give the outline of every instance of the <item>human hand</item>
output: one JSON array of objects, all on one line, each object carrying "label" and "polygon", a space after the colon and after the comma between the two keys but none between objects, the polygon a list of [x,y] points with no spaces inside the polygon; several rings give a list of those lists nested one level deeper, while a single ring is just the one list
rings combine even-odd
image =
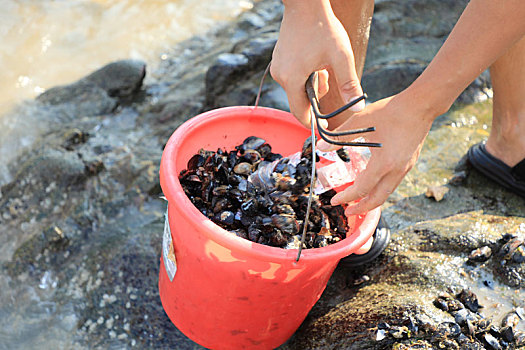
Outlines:
[{"label": "human hand", "polygon": [[[365,170],[356,177],[354,184],[332,198],[331,205],[337,205],[345,203],[350,203],[346,210],[347,215],[360,214],[380,206],[396,188],[415,163],[419,155],[423,143],[430,129],[433,119],[437,116],[430,106],[423,103],[418,103],[418,99],[405,90],[399,94],[379,101],[370,105],[363,111],[355,114],[336,130],[341,131],[372,126],[376,126],[376,131],[366,134],[367,142],[382,142],[382,148],[371,148],[371,157]],[[320,150],[326,151],[339,148],[320,140],[317,145]]]},{"label": "human hand", "polygon": [[[274,79],[283,87],[287,94],[291,111],[300,122],[308,128],[310,124],[310,106],[305,91],[305,83],[310,74],[319,70],[319,95],[323,96],[328,90],[328,73],[326,69],[330,68],[334,72],[341,95],[346,102],[362,95],[362,91],[356,71],[354,57],[351,44],[348,35],[343,26],[333,12],[328,0],[319,0],[309,1],[298,0],[285,2],[285,8],[279,37],[273,53],[271,68],[271,73]],[[352,110],[357,111],[364,109],[364,102],[355,106]]]}]

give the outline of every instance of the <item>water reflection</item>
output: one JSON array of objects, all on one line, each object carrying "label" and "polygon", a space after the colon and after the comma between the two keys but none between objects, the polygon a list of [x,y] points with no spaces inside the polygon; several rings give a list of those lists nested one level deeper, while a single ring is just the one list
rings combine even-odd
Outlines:
[{"label": "water reflection", "polygon": [[0,15],[0,36],[3,40],[0,49],[0,92],[0,116],[14,103],[24,98],[33,97],[50,87],[72,81],[110,61],[123,58],[137,58],[152,62],[175,43],[185,39],[194,34],[204,32],[219,21],[229,20],[244,9],[251,7],[251,1],[247,0],[91,0],[2,0]]}]

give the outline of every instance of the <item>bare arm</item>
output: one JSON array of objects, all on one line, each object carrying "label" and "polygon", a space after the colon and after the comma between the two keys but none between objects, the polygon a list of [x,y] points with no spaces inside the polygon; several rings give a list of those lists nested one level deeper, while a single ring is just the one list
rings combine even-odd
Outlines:
[{"label": "bare arm", "polygon": [[[360,96],[362,91],[356,70],[352,46],[348,35],[343,26],[334,13],[329,0],[283,0],[285,8],[279,38],[273,53],[271,71],[273,78],[283,87],[287,94],[291,111],[297,119],[308,127],[310,122],[309,104],[305,91],[305,83],[309,75],[315,71],[322,71],[320,85],[321,94],[327,90],[327,73],[326,69],[331,68],[337,80],[337,86],[331,88],[339,88],[341,96],[347,101]],[[364,108],[364,103],[356,109],[360,110]]]},{"label": "bare arm", "polygon": [[[377,126],[377,131],[368,137],[371,142],[383,142],[383,149],[372,150],[372,157],[366,170],[356,179],[355,184],[332,198],[332,205],[363,199],[358,203],[347,208],[349,214],[361,213],[381,205],[395,189],[416,161],[432,122],[439,115],[447,111],[459,94],[484,70],[521,38],[525,35],[525,0],[471,0],[448,38],[436,56],[427,68],[413,84],[401,93],[374,103],[361,112],[356,114],[338,129],[342,130],[372,125]],[[319,148],[326,149],[331,147],[320,141]]]}]

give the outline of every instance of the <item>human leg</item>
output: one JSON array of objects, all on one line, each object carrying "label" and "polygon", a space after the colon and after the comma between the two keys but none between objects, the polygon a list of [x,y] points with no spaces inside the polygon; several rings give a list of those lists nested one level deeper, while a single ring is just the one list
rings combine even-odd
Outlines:
[{"label": "human leg", "polygon": [[[342,24],[349,35],[355,60],[357,73],[360,79],[363,71],[368,43],[370,27],[373,13],[374,4],[374,0],[331,0],[332,9],[339,20]],[[329,84],[332,88],[321,100],[321,109],[323,113],[330,113],[345,104],[337,88],[337,84],[333,72],[329,70]],[[346,119],[351,112],[347,112],[342,114],[329,120],[329,127],[332,129],[340,125]]]},{"label": "human leg", "polygon": [[487,151],[495,157],[499,159],[509,166],[513,167],[525,158],[525,37],[523,37],[490,67],[491,79],[493,87],[493,116],[491,133],[486,144]]}]

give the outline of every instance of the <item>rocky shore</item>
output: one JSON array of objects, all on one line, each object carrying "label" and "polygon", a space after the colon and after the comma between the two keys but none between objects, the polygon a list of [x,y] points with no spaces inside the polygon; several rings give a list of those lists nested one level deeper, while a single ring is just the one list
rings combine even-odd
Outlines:
[{"label": "rocky shore", "polygon": [[[157,286],[165,208],[158,177],[162,149],[171,134],[184,121],[204,111],[224,106],[253,104],[261,76],[269,61],[278,33],[282,10],[280,1],[268,0],[257,2],[252,10],[241,14],[236,21],[179,44],[157,67],[146,67],[143,62],[128,60],[111,63],[73,84],[50,89],[36,99],[18,107],[1,119],[0,212],[0,313],[0,349],[34,348],[101,348],[193,349],[200,348],[174,327],[161,307]],[[505,316],[518,310],[514,333],[525,331],[525,321],[518,316],[525,303],[525,264],[511,254],[525,247],[518,244],[510,254],[502,247],[512,239],[525,239],[525,202],[519,197],[498,187],[470,168],[462,158],[469,146],[486,138],[490,124],[490,101],[482,102],[492,95],[486,72],[461,95],[453,111],[437,119],[418,162],[382,210],[392,229],[393,242],[374,264],[353,270],[337,268],[323,295],[300,328],[281,349],[367,349],[498,348],[486,340],[489,331],[470,336],[464,325],[460,332],[473,339],[471,347],[461,343],[459,334],[444,339],[435,336],[444,322],[457,322],[455,314],[435,307],[434,301],[445,292],[453,298],[464,289],[474,292],[483,308],[478,312],[499,328]],[[362,87],[374,101],[403,89],[424,69],[448,34],[467,1],[377,0]],[[265,80],[260,105],[287,110],[286,94],[271,78]],[[485,261],[472,263],[468,258],[473,250],[488,246],[494,254]],[[425,192],[432,186],[448,189],[441,201],[426,197]],[[518,348],[516,339],[506,342],[510,348]],[[458,330],[449,324],[448,335]]]}]

